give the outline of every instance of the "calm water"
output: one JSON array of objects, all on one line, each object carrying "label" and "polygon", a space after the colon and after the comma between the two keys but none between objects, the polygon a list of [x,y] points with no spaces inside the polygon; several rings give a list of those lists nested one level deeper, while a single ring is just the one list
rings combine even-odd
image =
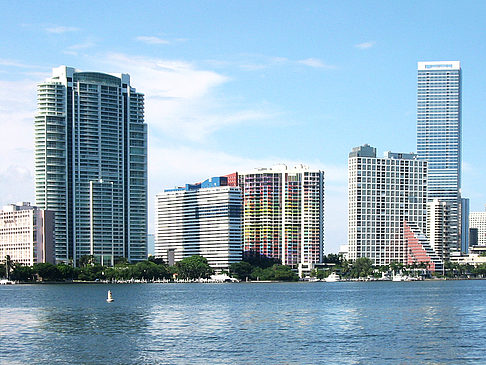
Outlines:
[{"label": "calm water", "polygon": [[[415,282],[234,284],[17,285],[0,287],[0,363],[137,364],[325,364],[441,364],[486,363],[486,281],[448,281],[444,282]],[[108,288],[112,290],[116,302],[109,304],[105,301]]]}]

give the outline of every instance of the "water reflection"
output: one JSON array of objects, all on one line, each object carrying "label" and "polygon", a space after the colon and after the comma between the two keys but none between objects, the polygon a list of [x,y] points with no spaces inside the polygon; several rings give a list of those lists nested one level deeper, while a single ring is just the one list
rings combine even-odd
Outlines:
[{"label": "water reflection", "polygon": [[[481,345],[486,336],[482,325],[486,319],[486,282],[432,282],[427,283],[320,283],[205,285],[190,284],[170,285],[119,285],[110,287],[105,285],[44,285],[18,286],[7,291],[0,288],[0,327],[0,363],[114,363],[137,364],[168,363],[172,364],[323,363],[353,364],[358,363],[430,363],[453,364],[469,362],[477,363],[486,362]],[[116,302],[109,304],[105,302],[107,289],[112,290]]]}]

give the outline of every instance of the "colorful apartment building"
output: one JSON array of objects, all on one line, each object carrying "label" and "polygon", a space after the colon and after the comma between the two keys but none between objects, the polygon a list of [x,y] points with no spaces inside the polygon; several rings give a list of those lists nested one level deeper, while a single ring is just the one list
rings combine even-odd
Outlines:
[{"label": "colorful apartment building", "polygon": [[239,172],[238,176],[243,198],[243,248],[244,254],[257,253],[268,257],[280,259],[283,264],[299,269],[300,273],[309,271],[315,263],[321,263],[324,247],[324,171],[314,170],[302,165],[291,167],[282,164],[269,168],[259,168],[246,172]]}]

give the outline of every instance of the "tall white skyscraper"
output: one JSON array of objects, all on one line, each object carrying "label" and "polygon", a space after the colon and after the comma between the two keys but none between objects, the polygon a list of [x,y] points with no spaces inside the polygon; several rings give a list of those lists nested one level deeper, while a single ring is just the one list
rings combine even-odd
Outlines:
[{"label": "tall white skyscraper", "polygon": [[435,62],[418,62],[417,122],[417,153],[420,159],[428,161],[428,200],[438,199],[450,203],[450,225],[449,230],[451,246],[449,251],[461,251],[461,198],[460,194],[461,182],[461,69],[459,61],[439,61]]},{"label": "tall white skyscraper", "polygon": [[39,208],[52,210],[55,214],[55,254],[57,262],[77,262],[82,255],[93,255],[102,264],[112,264],[118,258],[124,257],[131,261],[145,260],[147,256],[147,127],[144,121],[144,97],[130,86],[130,76],[126,74],[109,74],[93,72],[83,72],[70,67],[63,66],[53,69],[53,76],[38,85],[38,105],[35,120],[35,184],[36,202]]},{"label": "tall white skyscraper", "polygon": [[409,248],[404,232],[405,225],[423,233],[426,228],[427,172],[427,163],[417,159],[417,155],[410,153],[397,153],[387,152],[383,158],[376,158],[376,149],[368,145],[364,145],[359,147],[355,147],[349,155],[348,166],[349,185],[348,204],[349,217],[348,240],[349,249],[348,258],[353,261],[363,256],[371,259],[375,265],[386,265],[393,262],[408,263]]}]

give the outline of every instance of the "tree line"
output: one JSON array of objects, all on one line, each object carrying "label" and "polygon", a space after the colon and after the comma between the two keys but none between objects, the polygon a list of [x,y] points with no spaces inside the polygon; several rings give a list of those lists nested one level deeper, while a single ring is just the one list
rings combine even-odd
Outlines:
[{"label": "tree line", "polygon": [[56,265],[48,263],[39,263],[29,266],[11,262],[9,257],[4,264],[0,264],[0,273],[4,273],[7,278],[14,281],[25,282],[48,281],[70,281],[74,280],[83,281],[100,281],[104,280],[113,281],[142,280],[170,280],[175,278],[183,280],[190,280],[202,278],[208,278],[215,272],[209,265],[206,258],[197,255],[185,258],[172,266],[168,265],[161,259],[151,257],[147,260],[132,264],[125,259],[121,259],[112,267],[101,265],[95,261],[93,256],[86,255],[80,258],[79,263],[79,267],[74,267],[70,265],[62,263]]},{"label": "tree line", "polygon": [[[353,261],[349,261],[342,258],[342,256],[334,254],[330,254],[323,257],[323,263],[328,265],[325,269],[314,269],[311,273],[311,277],[315,277],[319,279],[323,279],[335,272],[345,279],[374,277],[379,279],[384,273],[395,274],[400,273],[404,275],[416,276],[420,273],[427,272],[427,264],[424,262],[418,262],[408,265],[397,262],[393,262],[388,265],[375,266],[369,258],[363,257]],[[444,271],[431,273],[430,276],[441,278],[459,279],[464,278],[486,278],[486,264],[473,265],[469,264],[463,264],[447,261],[444,263]]]},{"label": "tree line", "polygon": [[280,260],[253,253],[245,255],[242,261],[231,264],[229,268],[229,274],[241,281],[246,281],[250,280],[259,281],[297,281],[299,278],[297,274],[292,270],[290,266],[282,265]]},{"label": "tree line", "polygon": [[[4,276],[11,280],[22,282],[51,281],[98,281],[159,280],[193,280],[203,278],[209,278],[214,272],[204,257],[196,255],[184,259],[171,266],[167,265],[162,259],[152,257],[147,260],[132,264],[125,259],[119,259],[113,267],[100,265],[95,261],[93,256],[84,256],[79,259],[80,268],[62,263],[55,265],[48,263],[40,263],[28,266],[12,262],[8,256],[4,264],[0,264],[0,277]],[[393,262],[389,265],[379,266],[374,266],[369,258],[360,258],[353,262],[345,260],[340,255],[330,254],[323,257],[323,263],[328,267],[312,270],[310,277],[324,279],[333,272],[338,273],[343,279],[374,277],[379,278],[385,273],[400,273],[404,275],[417,275],[421,272],[426,272],[426,263],[416,263],[409,265]],[[227,274],[242,281],[256,280],[265,281],[295,281],[299,279],[297,273],[288,266],[282,265],[279,260],[256,254],[245,255],[241,262],[231,264]],[[486,264],[475,265],[446,262],[443,273],[437,272],[432,276],[450,278],[486,278]]]}]

